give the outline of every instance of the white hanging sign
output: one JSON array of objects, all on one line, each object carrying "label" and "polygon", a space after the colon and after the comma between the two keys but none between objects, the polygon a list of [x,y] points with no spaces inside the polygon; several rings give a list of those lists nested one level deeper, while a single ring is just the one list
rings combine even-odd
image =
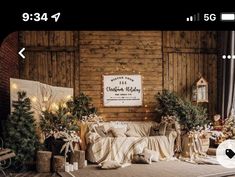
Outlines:
[{"label": "white hanging sign", "polygon": [[103,75],[103,103],[105,107],[110,107],[135,106],[142,106],[143,102],[143,98],[142,81],[141,75]]}]

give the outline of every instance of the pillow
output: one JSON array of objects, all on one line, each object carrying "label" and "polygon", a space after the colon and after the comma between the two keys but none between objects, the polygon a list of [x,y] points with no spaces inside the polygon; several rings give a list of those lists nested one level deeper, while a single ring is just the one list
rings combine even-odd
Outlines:
[{"label": "pillow", "polygon": [[146,147],[143,152],[143,153],[147,154],[151,154],[152,158],[151,160],[154,162],[160,161],[159,160],[159,153],[156,151],[147,149]]},{"label": "pillow", "polygon": [[167,123],[165,122],[161,123],[160,122],[159,131],[159,135],[165,135],[166,133]]},{"label": "pillow", "polygon": [[94,128],[96,133],[102,137],[106,137],[106,133],[103,125],[101,126],[97,126]]},{"label": "pillow", "polygon": [[128,131],[124,134],[128,137],[142,137],[137,133],[135,133],[137,132],[132,129],[128,129],[130,130],[126,130]]},{"label": "pillow", "polygon": [[143,164],[151,164],[152,160],[152,158],[151,154],[147,153],[140,153],[142,154],[137,154],[133,155],[132,162],[132,163]]},{"label": "pillow", "polygon": [[159,134],[159,127],[157,126],[151,126],[150,131],[150,135],[148,136],[158,136]]},{"label": "pillow", "polygon": [[121,167],[121,164],[116,161],[108,160],[106,161],[105,161],[100,164],[102,169],[116,169]]},{"label": "pillow", "polygon": [[116,128],[112,127],[112,129],[111,127],[109,131],[113,134],[114,137],[126,137],[125,133],[126,131],[126,129],[124,128]]},{"label": "pillow", "polygon": [[110,123],[110,127],[119,128],[124,128],[126,132],[127,130],[127,124],[123,122],[115,121],[111,121]]},{"label": "pillow", "polygon": [[100,137],[100,135],[99,135],[95,132],[88,132],[86,136],[86,142],[89,143],[95,143]]}]

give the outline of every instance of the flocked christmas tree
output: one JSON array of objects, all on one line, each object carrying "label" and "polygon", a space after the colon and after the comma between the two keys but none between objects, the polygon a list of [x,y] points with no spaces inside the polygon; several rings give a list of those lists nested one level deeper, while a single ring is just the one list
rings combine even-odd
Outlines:
[{"label": "flocked christmas tree", "polygon": [[39,144],[38,139],[36,135],[35,125],[35,121],[33,117],[33,113],[31,110],[31,104],[30,99],[26,96],[26,92],[18,92],[18,100],[12,102],[13,110],[6,123],[6,130],[5,135],[6,147],[10,148],[15,152],[16,156],[12,164],[13,166],[16,170],[20,170],[24,169],[34,160],[35,156],[36,150]]}]

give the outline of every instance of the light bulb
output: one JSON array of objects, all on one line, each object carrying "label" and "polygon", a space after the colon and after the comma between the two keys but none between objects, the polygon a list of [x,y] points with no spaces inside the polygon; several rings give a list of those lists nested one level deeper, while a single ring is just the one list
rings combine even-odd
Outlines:
[{"label": "light bulb", "polygon": [[44,96],[43,99],[44,102],[47,102],[48,101],[48,97]]},{"label": "light bulb", "polygon": [[67,95],[66,98],[68,100],[72,98],[72,96],[71,95]]},{"label": "light bulb", "polygon": [[52,105],[51,105],[54,110],[58,110],[59,108],[57,104],[56,103],[52,103]]},{"label": "light bulb", "polygon": [[13,83],[12,86],[13,89],[17,89],[18,88],[17,84]]},{"label": "light bulb", "polygon": [[34,103],[37,102],[37,97],[33,96],[31,99],[33,103],[34,101]]}]

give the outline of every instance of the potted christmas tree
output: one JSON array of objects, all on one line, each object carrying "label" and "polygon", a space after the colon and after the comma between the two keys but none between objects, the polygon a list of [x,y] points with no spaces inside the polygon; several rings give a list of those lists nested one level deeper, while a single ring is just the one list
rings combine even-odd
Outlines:
[{"label": "potted christmas tree", "polygon": [[15,152],[16,156],[13,160],[12,166],[13,166],[15,170],[20,171],[27,169],[30,166],[28,165],[34,163],[36,151],[39,146],[39,143],[35,128],[36,128],[32,110],[31,109],[31,104],[30,99],[26,96],[26,92],[18,92],[18,99],[14,101],[13,101],[12,105],[13,107],[13,111],[6,121],[5,135],[6,147],[10,148],[11,149]]}]

